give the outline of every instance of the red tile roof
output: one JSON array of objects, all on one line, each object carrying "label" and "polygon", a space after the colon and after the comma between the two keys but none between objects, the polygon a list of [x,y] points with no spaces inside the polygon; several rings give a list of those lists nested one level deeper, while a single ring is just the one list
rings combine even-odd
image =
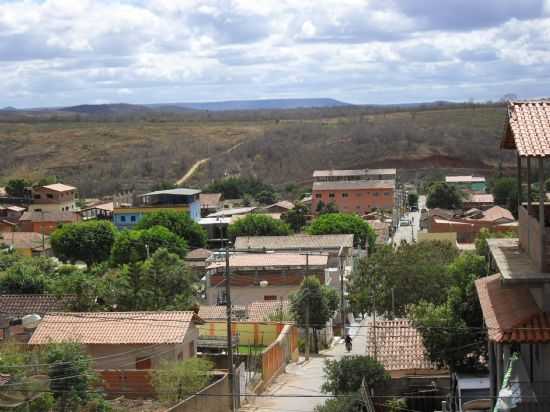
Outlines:
[{"label": "red tile roof", "polygon": [[369,322],[367,330],[367,355],[374,357],[374,344],[376,335],[377,355],[377,359],[389,373],[401,371],[409,373],[413,373],[423,371],[438,370],[437,365],[429,360],[420,334],[410,323],[407,319],[398,319],[394,320],[386,320],[373,322]]},{"label": "red tile roof", "polygon": [[[277,253],[246,253],[242,254],[230,255],[229,262],[231,268],[266,267],[306,267],[306,259],[309,266],[327,266],[328,256],[322,255],[314,255],[306,256],[305,254]],[[218,262],[213,262],[206,268],[209,269],[225,267],[225,261],[220,261]]]},{"label": "red tile roof", "polygon": [[527,157],[543,157],[550,156],[550,101],[546,100],[538,101],[520,101],[510,102],[508,108],[507,128],[503,139],[501,143],[501,148],[512,149],[516,149],[519,155]]},{"label": "red tile roof", "polygon": [[42,316],[50,312],[57,312],[67,310],[67,306],[76,298],[71,295],[67,295],[59,297],[51,294],[2,294],[0,297],[0,314],[4,316],[13,317],[19,317],[31,314],[38,314]]},{"label": "red tile roof", "polygon": [[527,287],[502,287],[500,273],[476,280],[476,287],[486,326],[487,326],[489,339],[498,342],[520,342],[525,343],[550,342],[550,319],[548,314],[541,311]]},{"label": "red tile roof", "polygon": [[30,339],[29,344],[47,344],[51,342],[58,342],[71,341],[83,344],[106,344],[110,345],[127,344],[163,344],[182,343],[189,328],[192,323],[202,321],[192,311],[182,312],[174,311],[172,312],[105,312],[83,313],[53,313],[45,315]]},{"label": "red tile roof", "polygon": [[282,310],[283,314],[290,314],[290,301],[264,301],[262,302],[253,302],[247,306],[247,317],[248,321],[257,322],[265,321],[269,320],[270,316]]},{"label": "red tile roof", "polygon": [[[227,319],[226,305],[201,305],[199,311],[199,317],[204,320],[223,320]],[[238,305],[232,305],[233,312],[239,311],[245,311],[245,307]]]}]

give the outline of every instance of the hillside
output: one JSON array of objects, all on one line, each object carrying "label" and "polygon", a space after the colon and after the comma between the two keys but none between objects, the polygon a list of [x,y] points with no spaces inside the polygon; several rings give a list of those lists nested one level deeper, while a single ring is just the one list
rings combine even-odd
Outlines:
[{"label": "hillside", "polygon": [[55,175],[68,182],[79,186],[84,196],[107,195],[119,190],[136,188],[143,191],[162,181],[174,182],[183,176],[198,160],[205,159],[186,184],[198,186],[225,175],[237,174],[257,176],[271,183],[283,185],[290,183],[308,184],[313,170],[317,168],[396,167],[403,170],[403,176],[411,180],[430,174],[448,171],[493,174],[501,162],[505,168],[513,165],[511,155],[497,149],[503,127],[506,111],[500,106],[461,106],[382,112],[378,109],[352,107],[348,108],[308,110],[289,110],[283,113],[249,112],[244,121],[236,114],[232,121],[229,116],[195,119],[193,111],[168,119],[148,114],[146,119],[117,121],[74,121],[54,119],[23,122],[0,122],[0,151],[6,155],[0,157],[0,180],[18,176],[35,177]]},{"label": "hillside", "polygon": [[197,110],[222,111],[257,110],[283,110],[303,108],[318,108],[335,107],[350,106],[350,105],[333,99],[325,98],[316,99],[311,98],[307,99],[272,99],[250,100],[242,100],[198,103],[175,103],[167,105],[164,104],[150,105],[152,107],[156,107],[161,109],[168,106],[182,107]]}]

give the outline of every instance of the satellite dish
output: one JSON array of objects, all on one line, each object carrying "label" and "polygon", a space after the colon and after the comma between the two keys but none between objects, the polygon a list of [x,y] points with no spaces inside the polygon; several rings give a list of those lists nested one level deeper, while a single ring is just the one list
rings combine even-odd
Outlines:
[{"label": "satellite dish", "polygon": [[22,317],[22,326],[26,329],[36,329],[36,328],[41,320],[41,319],[40,315],[36,314],[32,314]]}]

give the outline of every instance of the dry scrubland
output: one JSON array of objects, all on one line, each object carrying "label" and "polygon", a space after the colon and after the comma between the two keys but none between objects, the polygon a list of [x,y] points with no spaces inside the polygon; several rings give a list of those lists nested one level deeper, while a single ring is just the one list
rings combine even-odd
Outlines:
[{"label": "dry scrubland", "polygon": [[79,186],[85,196],[110,194],[122,189],[146,190],[161,181],[173,182],[183,175],[195,162],[208,157],[188,183],[198,185],[227,174],[255,175],[273,184],[300,183],[307,184],[313,170],[317,168],[394,167],[427,174],[436,168],[495,172],[501,161],[506,168],[512,159],[498,150],[498,142],[503,130],[506,110],[498,105],[406,111],[379,111],[354,109],[304,111],[303,118],[297,118],[297,111],[271,112],[269,116],[260,113],[256,121],[253,114],[235,115],[233,120],[222,119],[178,120],[139,119],[116,121],[40,121],[0,123],[0,175],[4,179],[17,176],[33,178],[48,175],[56,175],[65,181]]}]

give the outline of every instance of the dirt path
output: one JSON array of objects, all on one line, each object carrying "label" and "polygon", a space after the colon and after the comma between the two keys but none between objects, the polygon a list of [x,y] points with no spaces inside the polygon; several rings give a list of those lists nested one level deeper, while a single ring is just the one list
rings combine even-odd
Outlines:
[{"label": "dirt path", "polygon": [[[204,158],[199,160],[195,162],[187,172],[179,179],[175,182],[176,186],[180,186],[190,179],[200,167],[207,163],[212,158],[208,157],[209,158]],[[219,156],[231,153],[233,151],[245,142],[243,141],[232,146],[228,149],[221,153],[215,156]]]}]

